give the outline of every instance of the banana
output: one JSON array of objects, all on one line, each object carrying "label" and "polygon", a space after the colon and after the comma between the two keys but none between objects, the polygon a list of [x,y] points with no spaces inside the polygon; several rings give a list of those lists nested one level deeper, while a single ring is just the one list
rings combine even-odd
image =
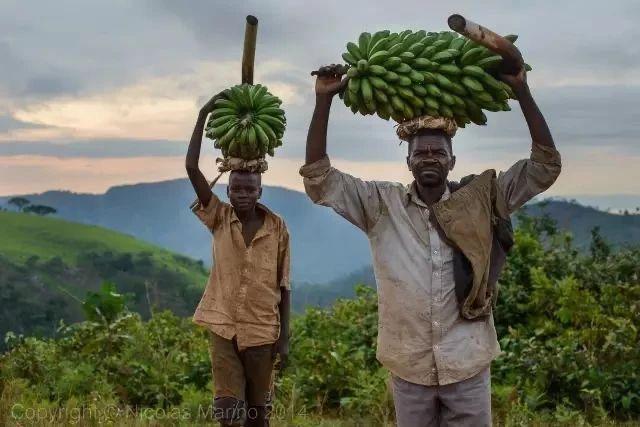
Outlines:
[{"label": "banana", "polygon": [[385,69],[390,70],[388,69],[393,69],[400,65],[402,63],[402,59],[399,57],[390,57],[382,64]]},{"label": "banana", "polygon": [[462,73],[468,76],[474,77],[479,79],[483,79],[486,72],[480,67],[474,65],[470,65],[462,68]]},{"label": "banana", "polygon": [[421,58],[429,59],[438,52],[438,48],[432,44],[424,49],[422,53],[420,55]]},{"label": "banana", "polygon": [[453,112],[447,105],[441,104],[439,110],[441,114],[445,117],[449,118],[453,118]]},{"label": "banana", "polygon": [[420,72],[413,70],[412,69],[408,75],[408,77],[415,83],[423,83],[424,81],[424,77]]},{"label": "banana", "polygon": [[370,41],[370,45],[368,53],[369,58],[370,58],[377,53],[383,51],[386,47],[388,43],[388,42],[385,38],[375,41],[373,39]]},{"label": "banana", "polygon": [[352,42],[348,42],[346,46],[347,50],[353,57],[356,61],[363,59],[363,55],[356,44]]},{"label": "banana", "polygon": [[228,99],[220,98],[213,103],[217,107],[224,108],[228,108],[233,110],[237,112],[238,110],[238,105],[230,100]]},{"label": "banana", "polygon": [[485,90],[483,86],[479,81],[472,77],[467,76],[463,76],[465,77],[462,77],[461,82],[465,87],[475,92],[484,92]]},{"label": "banana", "polygon": [[386,89],[388,85],[382,78],[375,76],[369,76],[369,81],[371,84],[375,89],[379,89],[381,91],[385,91],[386,93]]},{"label": "banana", "polygon": [[415,58],[415,54],[409,51],[405,51],[407,52],[402,52],[399,56],[402,60],[404,62],[407,64],[411,64]]},{"label": "banana", "polygon": [[431,109],[436,111],[439,110],[440,106],[439,102],[435,99],[431,97],[425,97],[423,100],[427,108]]},{"label": "banana", "polygon": [[348,83],[348,90],[352,92],[352,93],[356,93],[359,91],[360,85],[360,78],[356,78],[358,77],[354,78],[351,78]]},{"label": "banana", "polygon": [[414,83],[413,82],[408,76],[401,75],[399,78],[398,82],[397,82],[399,86],[403,86],[405,87],[410,86]]},{"label": "banana", "polygon": [[383,50],[375,53],[371,56],[369,58],[369,65],[378,65],[384,63],[388,58],[389,60],[389,52],[385,50]]},{"label": "banana", "polygon": [[363,54],[363,59],[367,54],[369,50],[369,42],[371,39],[371,34],[367,32],[363,32],[359,37],[358,43],[358,47],[361,53]]},{"label": "banana", "polygon": [[436,98],[441,98],[442,94],[441,90],[434,84],[428,84],[426,85],[425,86],[426,90],[429,96]]},{"label": "banana", "polygon": [[360,74],[364,74],[367,72],[369,65],[368,66],[368,61],[364,59],[362,59],[357,62],[357,67],[358,71]]},{"label": "banana", "polygon": [[234,109],[226,107],[221,107],[223,108],[218,108],[214,109],[212,113],[210,114],[210,118],[214,119],[219,117],[228,116],[236,116],[238,112]]},{"label": "banana", "polygon": [[391,101],[391,104],[394,110],[399,113],[404,113],[404,103],[399,96],[395,95],[394,95],[390,97]]},{"label": "banana", "polygon": [[363,99],[364,103],[368,104],[373,100],[373,96],[371,84],[368,78],[364,77],[361,80],[360,88]]},{"label": "banana", "polygon": [[368,70],[371,75],[379,76],[383,76],[385,75],[387,71],[385,67],[378,65],[368,65]]},{"label": "banana", "polygon": [[422,74],[424,78],[425,83],[435,83],[436,81],[436,74],[427,71],[423,71]]},{"label": "banana", "polygon": [[414,58],[418,56],[426,47],[423,43],[419,42],[417,42],[410,46],[408,51],[412,53],[414,56]]},{"label": "banana", "polygon": [[465,43],[466,41],[467,40],[463,37],[456,37],[451,41],[449,45],[449,49],[451,49],[460,50]]},{"label": "banana", "polygon": [[423,97],[427,95],[428,94],[427,90],[424,85],[420,84],[416,84],[412,86],[412,88],[413,92],[417,95],[415,96]]},{"label": "banana", "polygon": [[494,55],[487,57],[476,62],[475,65],[485,70],[493,68],[500,64],[502,61],[502,57],[498,55]]},{"label": "banana", "polygon": [[447,92],[442,92],[442,96],[441,98],[443,103],[447,105],[448,106],[452,106],[456,104],[456,103],[453,97]]},{"label": "banana", "polygon": [[450,50],[446,50],[437,53],[430,58],[431,61],[436,62],[441,64],[452,61],[455,57],[456,56],[449,51]]},{"label": "banana", "polygon": [[395,72],[401,74],[405,74],[409,73],[412,69],[409,65],[405,63],[401,63],[399,66],[394,69]]},{"label": "banana", "polygon": [[438,69],[438,72],[449,75],[453,76],[457,76],[461,74],[463,72],[456,65],[452,64],[443,64],[445,65],[440,65]]},{"label": "banana", "polygon": [[356,67],[352,67],[347,71],[346,75],[351,79],[359,76],[360,75]]},{"label": "banana", "polygon": [[389,103],[389,99],[387,95],[381,90],[377,90],[373,92],[377,105],[381,106]]},{"label": "banana", "polygon": [[438,73],[439,74],[435,74],[436,81],[439,86],[444,89],[448,90],[452,90],[453,85],[450,79],[449,79],[443,75]]},{"label": "banana", "polygon": [[460,64],[464,66],[474,64],[477,60],[486,50],[486,48],[478,46],[473,48],[462,54],[460,60]]},{"label": "banana", "polygon": [[346,52],[342,54],[342,58],[350,65],[354,66],[357,64],[357,60],[351,53],[347,52]]},{"label": "banana", "polygon": [[400,78],[400,76],[396,73],[392,71],[387,71],[382,77],[385,81],[389,83],[393,83],[398,82],[398,81]]}]

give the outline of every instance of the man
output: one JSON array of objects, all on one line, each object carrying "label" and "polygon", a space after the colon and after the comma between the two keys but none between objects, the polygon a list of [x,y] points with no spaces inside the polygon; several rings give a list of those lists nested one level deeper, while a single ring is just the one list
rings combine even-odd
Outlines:
[{"label": "man", "polygon": [[307,194],[315,203],[330,207],[365,232],[370,239],[379,298],[378,360],[390,370],[397,422],[400,427],[443,426],[483,426],[491,424],[490,391],[490,363],[500,352],[493,321],[492,307],[496,297],[496,280],[510,242],[509,215],[533,197],[550,187],[560,173],[561,163],[549,130],[530,93],[524,68],[516,75],[502,77],[516,94],[528,125],[533,143],[530,158],[519,161],[496,177],[493,169],[464,179],[460,184],[449,182],[447,178],[455,163],[451,138],[455,133],[456,123],[445,118],[426,116],[398,126],[398,136],[408,141],[407,164],[414,177],[413,183],[406,187],[397,183],[359,180],[332,167],[326,155],[326,139],[329,114],[333,97],[346,87],[347,78],[342,79],[343,67],[331,65],[317,71],[315,108],[307,139],[306,164],[301,169]]},{"label": "man", "polygon": [[271,397],[273,364],[275,356],[279,355],[281,368],[285,365],[288,354],[290,297],[289,272],[289,236],[284,221],[258,201],[262,193],[261,174],[242,170],[235,170],[230,173],[227,191],[230,204],[222,202],[214,193],[198,166],[203,130],[208,115],[213,109],[219,93],[201,109],[190,142],[186,159],[186,169],[199,201],[192,210],[215,236],[213,243],[213,256],[215,260],[203,295],[194,315],[194,322],[208,328],[211,336],[211,352],[212,372],[215,386],[214,413],[222,426],[241,425],[267,427]]}]

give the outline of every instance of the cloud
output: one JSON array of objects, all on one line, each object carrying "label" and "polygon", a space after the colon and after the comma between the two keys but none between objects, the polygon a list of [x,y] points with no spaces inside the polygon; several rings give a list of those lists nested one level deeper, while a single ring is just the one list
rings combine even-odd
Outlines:
[{"label": "cloud", "polygon": [[[417,0],[405,0],[391,4],[361,0],[306,3],[291,0],[197,1],[185,3],[162,0],[102,2],[79,0],[61,2],[1,2],[0,7],[0,57],[4,58],[0,87],[0,152],[19,163],[20,155],[56,155],[60,157],[129,158],[140,155],[164,157],[179,156],[190,135],[197,110],[212,94],[239,81],[244,19],[251,12],[260,19],[256,57],[256,78],[285,100],[288,125],[284,147],[278,153],[279,159],[297,162],[304,156],[306,134],[314,103],[313,82],[308,72],[321,64],[339,61],[346,41],[355,39],[361,31],[412,29],[445,29],[446,16],[456,11],[499,32],[520,34],[518,45],[535,70],[528,75],[537,100],[567,161],[582,162],[568,184],[591,175],[612,184],[611,166],[588,168],[588,163],[610,154],[636,159],[640,152],[637,140],[639,122],[637,103],[640,87],[640,46],[632,42],[640,37],[640,31],[634,20],[640,10],[637,1],[627,0],[611,3],[572,0],[564,2],[546,0],[533,3],[490,0],[429,3]],[[382,164],[402,164],[406,147],[398,147],[392,124],[372,117],[354,117],[337,99],[332,109],[329,132],[329,150],[333,158],[381,169]],[[489,126],[466,128],[455,139],[460,166],[505,165],[528,151],[529,135],[523,118],[515,103],[513,112],[489,114]],[[623,170],[630,162],[615,162]]]},{"label": "cloud", "polygon": [[[184,168],[184,156],[143,156],[124,158],[96,158],[84,157],[60,158],[32,155],[0,156],[0,196],[38,192],[56,189],[64,189],[78,192],[103,193],[111,186],[141,182],[150,182],[187,177]],[[640,163],[640,155],[628,156],[609,151],[594,150],[581,154],[563,152],[563,171],[558,180],[545,196],[583,195],[638,194],[638,183],[640,179],[640,169],[628,165]],[[382,180],[406,183],[411,182],[411,176],[400,154],[397,159],[386,161],[350,161],[332,158],[332,164],[339,169],[366,180]],[[470,173],[478,173],[489,168],[506,169],[518,159],[528,155],[528,146],[522,145],[519,155],[493,155],[490,159],[476,157],[465,151],[459,154],[457,165],[452,174],[452,179],[457,179]],[[303,184],[298,172],[303,160],[297,159],[275,158],[269,160],[270,167],[263,179],[264,185],[275,185],[303,192]],[[201,159],[201,167],[205,175],[211,179],[216,175],[215,156],[211,150],[206,150]],[[607,161],[593,161],[604,157]],[[226,174],[221,181],[226,182]]]},{"label": "cloud", "polygon": [[36,124],[15,119],[15,118],[9,115],[0,115],[0,132],[6,132],[15,130],[20,129],[28,129],[39,128],[41,125]]},{"label": "cloud", "polygon": [[[13,112],[15,119],[40,125],[40,129],[20,129],[0,135],[0,140],[66,139],[109,138],[187,140],[198,112],[197,98],[202,105],[210,96],[228,87],[228,82],[237,79],[240,62],[201,62],[194,65],[188,72],[143,80],[111,91],[80,96],[67,96],[30,104]],[[264,64],[263,69],[273,77],[260,80],[282,99],[285,107],[302,103],[300,88],[293,84],[275,78],[279,69],[292,68],[289,64],[273,61]]]}]

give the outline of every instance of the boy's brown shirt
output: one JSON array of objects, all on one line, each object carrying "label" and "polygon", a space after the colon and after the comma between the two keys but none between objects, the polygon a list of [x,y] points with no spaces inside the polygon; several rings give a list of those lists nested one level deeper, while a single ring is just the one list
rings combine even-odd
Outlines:
[{"label": "boy's brown shirt", "polygon": [[265,212],[264,224],[257,232],[250,245],[246,246],[242,233],[242,225],[231,205],[221,201],[214,193],[209,204],[203,207],[199,202],[192,210],[196,215],[215,236],[212,246],[213,263],[204,293],[193,316],[193,321],[197,324],[204,326],[221,337],[231,340],[235,335],[239,349],[273,343],[278,339],[280,331],[279,305],[281,297],[281,288],[290,289],[289,278],[290,258],[289,236],[284,220],[260,203],[257,207]]}]

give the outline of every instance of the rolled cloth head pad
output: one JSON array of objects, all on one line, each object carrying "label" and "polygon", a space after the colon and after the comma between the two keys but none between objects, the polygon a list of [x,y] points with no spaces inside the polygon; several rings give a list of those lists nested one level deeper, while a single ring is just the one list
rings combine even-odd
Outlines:
[{"label": "rolled cloth head pad", "polygon": [[435,117],[426,115],[403,122],[397,125],[396,132],[399,138],[402,140],[408,141],[410,137],[416,134],[420,129],[441,129],[450,137],[454,136],[458,128],[455,120],[444,117]]},{"label": "rolled cloth head pad", "polygon": [[268,168],[268,162],[263,158],[259,159],[247,160],[241,158],[231,157],[227,157],[225,158],[220,158],[216,159],[216,163],[218,163],[218,168],[219,172],[225,172],[229,171],[240,170],[257,173],[264,173]]}]

